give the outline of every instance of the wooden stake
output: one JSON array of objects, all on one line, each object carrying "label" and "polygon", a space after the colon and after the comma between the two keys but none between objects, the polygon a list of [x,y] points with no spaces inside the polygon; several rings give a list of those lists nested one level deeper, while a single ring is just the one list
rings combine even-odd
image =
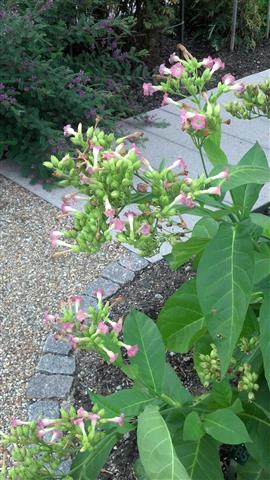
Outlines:
[{"label": "wooden stake", "polygon": [[238,4],[238,0],[233,0],[232,9],[232,19],[231,32],[230,51],[234,51],[235,43],[236,30],[237,22],[237,14]]},{"label": "wooden stake", "polygon": [[270,22],[270,0],[268,0],[268,4],[267,19],[266,37],[267,39],[269,38]]}]

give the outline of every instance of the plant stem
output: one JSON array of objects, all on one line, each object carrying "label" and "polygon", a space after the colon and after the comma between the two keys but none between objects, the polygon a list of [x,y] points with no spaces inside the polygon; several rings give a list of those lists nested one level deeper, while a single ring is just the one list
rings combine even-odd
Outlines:
[{"label": "plant stem", "polygon": [[206,177],[208,177],[208,175],[204,159],[201,146],[198,145],[198,148],[199,152],[203,167]]}]

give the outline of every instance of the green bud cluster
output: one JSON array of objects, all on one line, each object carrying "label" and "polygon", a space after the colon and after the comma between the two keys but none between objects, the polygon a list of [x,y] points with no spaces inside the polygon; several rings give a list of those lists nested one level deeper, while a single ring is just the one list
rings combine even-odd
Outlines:
[{"label": "green bud cluster", "polygon": [[244,119],[251,119],[258,116],[264,116],[270,119],[270,80],[268,79],[262,83],[257,85],[252,84],[247,86],[244,92],[237,94],[238,101],[228,103],[225,107],[229,113],[237,118]]},{"label": "green bud cluster", "polygon": [[245,353],[250,353],[259,343],[259,338],[258,336],[254,336],[250,338],[245,337],[241,337],[239,343],[239,350]]},{"label": "green bud cluster", "polygon": [[201,354],[199,355],[200,375],[204,386],[207,387],[214,381],[220,381],[220,361],[218,353],[215,344],[211,344],[211,352],[207,355]]},{"label": "green bud cluster", "polygon": [[258,375],[254,372],[252,372],[251,365],[247,363],[244,363],[243,366],[239,367],[238,371],[241,373],[241,378],[238,383],[238,390],[241,391],[246,392],[248,396],[249,401],[253,401],[255,398],[255,394],[254,392],[258,391],[259,387],[259,386],[256,382],[258,378]]}]

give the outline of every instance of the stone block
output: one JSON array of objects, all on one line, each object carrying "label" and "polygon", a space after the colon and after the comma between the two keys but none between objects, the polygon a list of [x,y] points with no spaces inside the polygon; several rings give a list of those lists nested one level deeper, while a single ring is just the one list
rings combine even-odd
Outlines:
[{"label": "stone block", "polygon": [[67,342],[56,340],[53,334],[51,334],[53,333],[49,334],[46,340],[43,348],[43,352],[46,353],[51,353],[61,355],[67,355],[71,352],[71,348]]},{"label": "stone block", "polygon": [[72,385],[73,381],[73,377],[68,375],[49,375],[40,373],[36,373],[31,379],[28,385],[26,395],[28,399],[65,399],[70,392]]},{"label": "stone block", "polygon": [[106,278],[121,285],[124,285],[129,282],[132,281],[135,275],[132,271],[127,269],[119,263],[117,262],[111,262],[101,273],[102,277]]},{"label": "stone block", "polygon": [[28,406],[28,416],[29,420],[36,420],[40,418],[58,418],[60,413],[59,409],[59,405],[57,401],[51,400],[40,400]]},{"label": "stone block", "polygon": [[49,354],[45,354],[47,355],[42,356],[37,366],[37,371],[45,373],[54,374],[74,375],[75,370],[75,361],[74,357],[70,357],[61,355]]}]

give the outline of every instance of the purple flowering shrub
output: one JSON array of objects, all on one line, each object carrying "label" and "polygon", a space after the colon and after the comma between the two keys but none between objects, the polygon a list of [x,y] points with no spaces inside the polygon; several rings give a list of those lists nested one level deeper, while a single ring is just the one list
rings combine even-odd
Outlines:
[{"label": "purple flowering shrub", "polygon": [[132,31],[133,19],[110,16],[106,10],[100,12],[97,8],[99,2],[95,2],[96,8],[70,0],[64,2],[59,0],[49,1],[37,1],[14,2],[13,8],[4,5],[1,10],[0,23],[0,114],[1,121],[0,138],[0,157],[12,158],[21,165],[23,174],[33,173],[40,177],[48,177],[48,171],[43,166],[44,157],[63,152],[68,147],[62,137],[61,131],[67,120],[77,123],[82,119],[89,123],[94,122],[96,115],[102,116],[104,128],[112,128],[118,119],[131,113],[128,95],[131,86],[137,83],[142,71],[139,53],[132,49],[127,51],[125,44]]}]

